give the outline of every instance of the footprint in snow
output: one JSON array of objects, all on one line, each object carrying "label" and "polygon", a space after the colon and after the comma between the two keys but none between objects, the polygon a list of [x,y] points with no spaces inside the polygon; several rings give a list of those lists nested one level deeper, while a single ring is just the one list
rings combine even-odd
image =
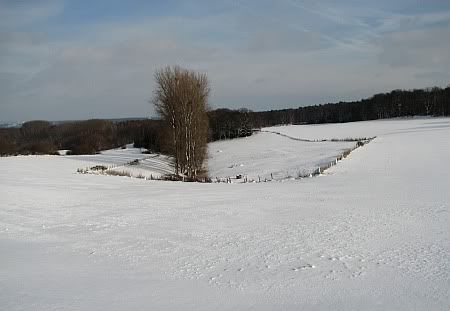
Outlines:
[{"label": "footprint in snow", "polygon": [[307,264],[306,265],[300,266],[292,269],[292,270],[297,272],[298,271],[309,269],[313,269],[317,267],[315,265]]}]

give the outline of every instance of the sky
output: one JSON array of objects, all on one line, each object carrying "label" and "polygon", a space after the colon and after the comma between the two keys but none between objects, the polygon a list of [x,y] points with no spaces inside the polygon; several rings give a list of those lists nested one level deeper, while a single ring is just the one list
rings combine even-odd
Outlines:
[{"label": "sky", "polygon": [[287,108],[359,99],[395,89],[409,89],[436,86],[445,87],[450,84],[450,0],[340,0],[229,0],[225,1],[203,0],[181,1],[95,0],[0,0],[0,121],[23,121],[36,119],[63,120],[98,118],[154,117],[155,113],[150,102],[155,86],[154,71],[168,65],[177,65],[207,74],[211,87],[210,108],[248,108],[256,111]]}]

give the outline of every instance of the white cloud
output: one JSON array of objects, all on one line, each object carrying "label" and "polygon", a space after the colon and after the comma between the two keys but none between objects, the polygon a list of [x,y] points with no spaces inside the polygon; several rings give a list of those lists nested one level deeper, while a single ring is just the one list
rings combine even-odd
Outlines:
[{"label": "white cloud", "polygon": [[[355,99],[396,88],[409,88],[426,86],[443,78],[442,69],[450,71],[447,52],[450,47],[443,38],[450,36],[449,28],[426,28],[419,31],[401,31],[394,33],[379,33],[375,36],[368,35],[365,29],[332,38],[333,33],[305,29],[302,21],[273,19],[261,12],[250,15],[239,9],[212,16],[187,18],[182,16],[145,18],[135,21],[123,21],[119,23],[100,23],[77,27],[77,32],[57,38],[38,32],[5,31],[0,36],[0,114],[6,119],[63,119],[105,117],[148,116],[153,112],[148,101],[152,97],[154,71],[162,66],[176,64],[207,73],[212,83],[212,106],[217,107],[248,107],[255,110],[294,107],[302,105]],[[360,24],[357,19],[345,24]]]}]

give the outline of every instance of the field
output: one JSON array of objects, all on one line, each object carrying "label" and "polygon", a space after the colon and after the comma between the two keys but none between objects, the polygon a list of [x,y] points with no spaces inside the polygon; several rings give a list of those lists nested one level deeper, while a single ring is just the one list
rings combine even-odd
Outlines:
[{"label": "field", "polygon": [[90,169],[91,167],[100,166],[107,168],[109,172],[125,173],[132,177],[159,178],[167,174],[172,174],[174,171],[171,158],[161,154],[150,154],[142,153],[143,150],[139,148],[133,148],[131,144],[126,146],[126,149],[117,149],[104,151],[100,154],[92,155],[86,155],[64,156],[65,159],[80,161],[78,169],[85,170],[90,173],[99,173]]},{"label": "field", "polygon": [[[138,158],[142,160],[134,173],[163,174],[170,170],[170,159],[141,153],[135,149],[113,150],[94,156],[24,156],[0,158],[0,309],[9,310],[271,310],[448,310],[450,306],[450,186],[450,118],[412,118],[336,124],[285,126],[267,128],[252,137],[210,144],[209,168],[211,177],[227,177],[242,174],[253,178],[274,179],[269,182],[239,183],[185,183],[77,173],[77,169],[99,164],[130,168],[127,163]],[[356,143],[339,141],[307,142],[303,141],[374,137],[373,141],[355,150],[346,158],[317,177],[298,179],[292,178],[298,171],[309,171],[333,159]]]},{"label": "field", "polygon": [[308,142],[300,141],[268,132],[262,132],[249,137],[236,139],[229,141],[222,141],[214,142],[209,145],[209,155],[208,164],[210,176],[214,179],[220,178],[234,177],[240,175],[247,177],[248,180],[259,181],[272,180],[281,181],[286,179],[309,175],[320,166],[333,161],[340,155],[346,151],[355,147],[356,142],[334,142],[330,141],[320,142]]}]

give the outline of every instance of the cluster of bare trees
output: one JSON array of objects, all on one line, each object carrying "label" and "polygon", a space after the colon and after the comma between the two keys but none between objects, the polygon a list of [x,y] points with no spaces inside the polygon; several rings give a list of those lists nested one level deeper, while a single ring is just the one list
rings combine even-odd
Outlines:
[{"label": "cluster of bare trees", "polygon": [[143,147],[151,150],[157,152],[161,151],[160,144],[161,121],[157,120],[139,120],[115,122],[108,120],[93,120],[64,122],[57,124],[46,121],[35,120],[24,123],[20,128],[0,128],[0,155],[33,154],[54,154],[60,149],[68,150],[72,154],[93,154],[102,150],[120,147],[126,144],[134,142],[136,147]]},{"label": "cluster of bare trees", "polygon": [[156,110],[164,122],[165,126],[165,135],[166,151],[174,157],[175,175],[183,174],[190,178],[197,178],[203,169],[203,163],[206,157],[208,136],[208,107],[209,83],[205,74],[199,73],[181,68],[177,66],[173,67],[169,66],[155,72],[156,88],[153,100]]}]

